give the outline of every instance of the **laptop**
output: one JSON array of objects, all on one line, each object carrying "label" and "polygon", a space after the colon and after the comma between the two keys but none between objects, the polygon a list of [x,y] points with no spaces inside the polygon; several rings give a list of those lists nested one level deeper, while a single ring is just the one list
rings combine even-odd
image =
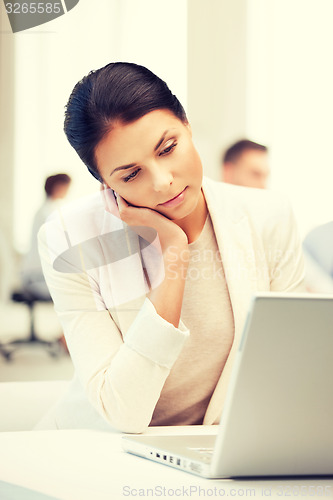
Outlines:
[{"label": "laptop", "polygon": [[333,295],[325,296],[301,294],[260,293],[253,297],[234,364],[217,435],[128,435],[121,437],[124,451],[207,478],[221,478],[267,476],[319,476],[333,475]]}]

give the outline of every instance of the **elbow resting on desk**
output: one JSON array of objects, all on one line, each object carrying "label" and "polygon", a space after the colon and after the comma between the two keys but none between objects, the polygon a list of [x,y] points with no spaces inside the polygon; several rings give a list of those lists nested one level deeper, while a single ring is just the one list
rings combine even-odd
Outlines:
[{"label": "elbow resting on desk", "polygon": [[144,433],[147,429],[148,425],[144,423],[140,423],[136,421],[130,422],[126,422],[122,421],[117,424],[119,425],[113,425],[117,430],[123,433],[130,434],[140,434]]},{"label": "elbow resting on desk", "polygon": [[138,383],[139,378],[138,373],[134,373],[130,380],[119,377],[107,371],[103,374],[96,375],[87,385],[86,389],[86,393],[90,402],[107,423],[115,429],[121,432],[136,434],[143,433],[148,427],[151,421],[154,410],[160,395],[161,389],[169,372],[166,368],[155,365],[150,374],[150,380],[142,381]]},{"label": "elbow resting on desk", "polygon": [[[115,429],[119,431],[124,433],[135,434],[140,434],[145,432],[148,427],[151,420],[151,416],[138,415],[138,413],[135,409],[128,408],[128,410],[119,411],[113,410],[111,414],[104,409],[102,415],[107,422]],[[142,409],[141,411],[139,413],[142,413]]]}]

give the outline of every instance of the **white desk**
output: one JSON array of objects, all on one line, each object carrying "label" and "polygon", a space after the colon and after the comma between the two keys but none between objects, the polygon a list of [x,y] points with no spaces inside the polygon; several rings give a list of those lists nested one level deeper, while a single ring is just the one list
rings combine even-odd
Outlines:
[{"label": "white desk", "polygon": [[[122,452],[120,441],[121,434],[99,432],[84,430],[65,430],[63,431],[52,431],[0,433],[0,480],[26,487],[63,500],[110,500],[142,498],[189,498],[193,499],[230,497],[237,498],[295,498],[311,500],[319,498],[333,499],[333,479],[227,480],[212,480],[200,478],[184,472]],[[191,426],[172,428],[172,433],[191,433],[199,428],[203,434],[215,434],[217,427]],[[158,432],[171,433],[171,428],[149,428],[150,435]]]}]

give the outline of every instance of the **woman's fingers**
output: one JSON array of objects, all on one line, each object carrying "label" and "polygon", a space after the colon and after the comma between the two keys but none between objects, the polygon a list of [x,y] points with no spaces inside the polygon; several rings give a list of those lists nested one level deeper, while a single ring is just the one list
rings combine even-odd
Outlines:
[{"label": "woman's fingers", "polygon": [[[122,220],[127,224],[138,234],[148,240],[152,239],[151,231],[148,229],[153,229],[157,232],[161,246],[162,251],[170,245],[176,245],[187,246],[188,242],[187,237],[183,230],[172,221],[163,215],[149,208],[133,206],[127,203],[127,201],[118,194],[117,197],[117,201],[121,220]],[[148,230],[149,235],[145,234]]]},{"label": "woman's fingers", "polygon": [[128,212],[127,208],[128,210],[129,205],[122,197],[115,193],[115,196],[118,207],[121,220],[122,220],[128,224],[131,225],[132,223],[129,216]]},{"label": "woman's fingers", "polygon": [[161,221],[163,224],[163,220],[158,220],[163,217],[151,210],[146,208],[139,208],[128,205],[126,201],[122,200],[123,201],[118,202],[119,210],[121,219],[129,225],[131,226],[146,225],[154,228],[157,223],[158,226]]}]

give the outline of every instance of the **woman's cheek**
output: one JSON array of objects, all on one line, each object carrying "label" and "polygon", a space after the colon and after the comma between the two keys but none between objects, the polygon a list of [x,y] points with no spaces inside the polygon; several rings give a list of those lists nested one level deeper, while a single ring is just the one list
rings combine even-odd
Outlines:
[{"label": "woman's cheek", "polygon": [[[202,175],[202,164],[199,156],[195,149],[191,148],[189,148],[189,149],[186,156],[186,160],[182,165],[182,170],[188,172],[186,173],[190,175],[196,177]],[[191,179],[194,180],[196,179]]]},{"label": "woman's cheek", "polygon": [[121,195],[129,204],[134,206],[141,207],[146,206],[145,203],[145,199],[146,201],[146,202],[150,199],[142,195],[142,193],[141,192],[139,196],[131,193],[128,193],[128,192]]}]

